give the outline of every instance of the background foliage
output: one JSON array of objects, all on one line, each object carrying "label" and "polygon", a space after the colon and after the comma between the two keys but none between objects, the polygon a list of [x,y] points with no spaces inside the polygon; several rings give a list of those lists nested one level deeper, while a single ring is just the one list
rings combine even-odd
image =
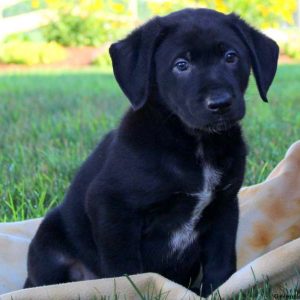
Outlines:
[{"label": "background foliage", "polygon": [[[35,7],[43,3],[49,8],[54,9],[58,12],[59,20],[57,24],[62,23],[62,26],[56,26],[56,41],[59,42],[59,29],[62,35],[67,27],[73,37],[77,31],[79,35],[83,34],[92,35],[88,40],[83,39],[75,44],[90,45],[99,45],[97,33],[101,36],[100,41],[109,40],[116,37],[108,34],[109,30],[113,30],[118,31],[122,28],[130,29],[137,24],[154,15],[162,15],[187,7],[202,7],[214,9],[224,13],[229,13],[234,12],[240,15],[248,22],[261,29],[272,27],[279,27],[284,24],[294,25],[294,16],[297,6],[296,0],[285,1],[283,0],[268,0],[264,1],[258,0],[190,0],[183,1],[179,0],[165,0],[159,1],[155,0],[139,1],[128,1],[82,0],[64,1],[52,0],[42,1],[34,0]],[[46,31],[46,36],[54,30],[53,23],[49,30]],[[81,19],[83,24],[80,27],[79,21],[76,17]],[[95,42],[93,41],[94,36]]]},{"label": "background foliage", "polygon": [[259,28],[278,27],[284,23],[292,25],[295,22],[293,17],[296,10],[296,1],[272,0],[267,0],[263,1],[259,0],[202,0],[198,1],[196,0],[185,0],[187,1],[173,0],[161,1],[149,0],[147,2],[149,8],[153,14],[159,14],[159,15],[168,13],[172,11],[186,7],[202,7],[214,9],[224,13],[229,13],[234,12],[242,16],[247,21]]},{"label": "background foliage", "polygon": [[[119,38],[132,28],[134,27],[134,20],[126,3],[127,1],[80,1],[65,1],[49,0],[45,2],[48,8],[53,9],[57,12],[58,19],[53,21],[43,29],[43,35],[47,41],[55,41],[65,46],[99,46],[108,41],[111,41]],[[34,1],[36,7],[39,1]]]},{"label": "background foliage", "polygon": [[[271,28],[278,28],[282,31],[289,27],[286,35],[290,38],[278,41],[284,53],[293,58],[300,59],[300,30],[295,28],[295,13],[297,6],[296,0],[268,0],[264,1],[258,0],[188,0],[184,1],[178,0],[25,0],[3,11],[3,16],[11,16],[30,11],[49,10],[55,15],[46,26],[27,33],[15,34],[11,37],[5,39],[0,45],[1,56],[0,61],[4,63],[34,64],[46,62],[57,62],[63,58],[63,51],[57,47],[53,55],[48,51],[43,51],[43,54],[39,54],[40,59],[34,57],[39,50],[42,45],[29,45],[29,43],[44,43],[43,48],[53,49],[53,42],[64,47],[83,47],[81,46],[107,48],[107,44],[119,39],[124,36],[135,27],[155,15],[163,15],[187,7],[202,7],[215,9],[221,12],[228,13],[234,11],[251,24],[260,29]],[[110,63],[107,53],[93,60],[93,65],[109,67]],[[33,50],[27,52],[16,49],[24,46]],[[14,43],[4,46],[6,41],[13,39]],[[9,49],[10,55],[2,54]],[[16,43],[18,41],[27,43]]]},{"label": "background foliage", "polygon": [[116,28],[122,27],[121,22],[115,21],[107,22],[100,18],[95,17],[94,15],[87,17],[81,17],[81,16],[64,13],[59,14],[59,22],[51,22],[49,25],[42,29],[44,37],[47,41],[54,41],[64,46],[100,46],[106,42],[112,40],[116,39],[122,34],[122,30],[116,30]]}]

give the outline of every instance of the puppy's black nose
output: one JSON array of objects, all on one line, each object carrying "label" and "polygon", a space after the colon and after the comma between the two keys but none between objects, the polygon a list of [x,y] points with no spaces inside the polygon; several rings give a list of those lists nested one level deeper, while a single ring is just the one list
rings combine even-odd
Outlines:
[{"label": "puppy's black nose", "polygon": [[213,95],[208,97],[207,100],[207,107],[210,111],[218,113],[223,113],[227,111],[230,107],[232,103],[232,95],[228,93],[223,93],[221,94]]}]

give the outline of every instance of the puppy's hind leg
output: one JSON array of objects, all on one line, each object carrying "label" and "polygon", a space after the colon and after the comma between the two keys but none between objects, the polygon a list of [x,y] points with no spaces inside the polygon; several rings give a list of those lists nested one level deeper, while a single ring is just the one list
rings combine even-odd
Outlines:
[{"label": "puppy's hind leg", "polygon": [[63,253],[61,249],[57,249],[56,241],[52,239],[47,243],[43,243],[43,247],[40,247],[40,240],[38,235],[30,247],[29,251],[28,260],[28,277],[24,285],[24,288],[55,284],[67,282],[72,281],[70,277],[70,268],[72,265],[72,261],[69,256]]},{"label": "puppy's hind leg", "polygon": [[28,257],[28,277],[25,283],[24,287],[31,287],[55,284],[74,281],[89,279],[93,277],[93,275],[74,255],[74,250],[70,244],[62,221],[58,210],[54,210],[45,218],[40,227],[29,248]]},{"label": "puppy's hind leg", "polygon": [[81,269],[76,267],[74,263],[74,259],[71,259],[67,254],[60,253],[55,250],[51,249],[50,251],[44,252],[36,255],[32,255],[33,251],[30,252],[29,263],[29,268],[28,277],[24,285],[24,288],[37,286],[57,284],[61,283],[74,281],[83,280]]}]

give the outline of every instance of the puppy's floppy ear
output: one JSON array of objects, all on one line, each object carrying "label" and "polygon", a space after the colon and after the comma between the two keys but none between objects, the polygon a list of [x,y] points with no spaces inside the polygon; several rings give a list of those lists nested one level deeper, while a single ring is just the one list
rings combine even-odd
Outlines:
[{"label": "puppy's floppy ear", "polygon": [[145,104],[149,96],[149,91],[151,83],[152,59],[161,30],[161,27],[159,23],[159,17],[153,19],[137,29],[126,38],[116,43],[112,44],[109,50],[112,61],[114,73],[115,77],[124,93],[129,98],[134,110],[137,110]]},{"label": "puppy's floppy ear", "polygon": [[279,48],[275,41],[274,41],[260,32],[256,30],[249,25],[238,16],[234,14],[230,14],[229,16],[232,22],[233,28],[238,35],[241,39],[249,51],[251,63],[253,71],[261,98],[266,102],[268,102],[267,97],[267,93],[270,86],[274,78],[276,71],[279,52]]}]

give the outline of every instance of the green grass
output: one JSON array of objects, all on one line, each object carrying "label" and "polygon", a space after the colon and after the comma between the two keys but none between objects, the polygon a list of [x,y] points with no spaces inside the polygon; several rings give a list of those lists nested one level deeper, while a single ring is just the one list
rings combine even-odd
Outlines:
[{"label": "green grass", "polygon": [[[118,124],[120,117],[129,104],[121,92],[111,74],[103,74],[95,68],[84,71],[32,71],[18,74],[8,73],[0,74],[0,215],[0,221],[12,221],[43,216],[48,209],[61,201],[76,170],[101,138],[103,134]],[[259,98],[254,81],[251,81],[247,95],[247,114],[243,123],[245,134],[250,150],[248,160],[245,184],[253,184],[262,181],[272,169],[282,158],[290,144],[300,138],[300,94],[299,89],[300,65],[280,66],[275,80],[269,94],[270,104],[263,103]],[[245,295],[241,294],[234,299],[271,299],[272,291],[267,283],[262,288],[257,286],[250,290]]]},{"label": "green grass", "polygon": [[0,154],[0,221],[12,221],[35,217],[42,216],[49,207],[54,205],[62,199],[72,177],[78,167],[101,138],[104,133],[117,125],[119,118],[127,106],[127,102],[118,88],[111,74],[103,74],[93,70],[77,72],[33,72],[18,74],[0,74]]},{"label": "green grass", "polygon": [[[76,170],[95,146],[104,133],[117,125],[122,114],[128,106],[128,102],[121,92],[112,75],[108,73],[102,73],[96,69],[90,69],[83,71],[31,71],[20,73],[0,73],[0,221],[13,221],[42,216],[49,208],[61,201]],[[250,83],[247,95],[247,113],[243,123],[246,138],[250,148],[245,181],[246,185],[257,183],[264,179],[271,170],[282,158],[290,144],[300,138],[300,94],[299,90],[300,72],[300,65],[280,66],[275,80],[269,94],[269,105],[260,100],[253,79]]]},{"label": "green grass", "polygon": [[300,65],[284,65],[279,67],[277,74],[269,94],[269,104],[260,101],[253,80],[250,84],[247,95],[247,114],[243,123],[245,135],[248,142],[250,152],[248,157],[245,184],[248,185],[257,183],[263,180],[282,158],[288,148],[292,143],[300,138],[300,134],[299,130],[300,126],[300,94],[299,90],[300,70]]}]

